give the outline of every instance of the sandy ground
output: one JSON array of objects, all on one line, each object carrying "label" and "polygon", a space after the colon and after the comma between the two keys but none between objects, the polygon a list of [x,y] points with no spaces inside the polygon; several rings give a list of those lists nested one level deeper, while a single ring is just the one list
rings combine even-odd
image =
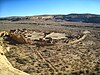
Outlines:
[{"label": "sandy ground", "polygon": [[[41,25],[29,24],[23,24],[7,23],[5,24],[0,24],[0,30],[5,30],[9,31],[11,29],[23,29],[23,28],[27,29],[27,34],[31,33],[31,34],[35,31],[41,33],[47,32],[63,33],[66,35],[66,39],[56,40],[58,41],[54,44],[49,46],[45,45],[44,46],[40,44],[40,46],[38,46],[33,42],[35,41],[31,40],[32,43],[30,44],[23,44],[9,43],[5,43],[7,47],[8,46],[11,47],[9,52],[6,52],[5,54],[7,58],[13,66],[14,67],[31,75],[68,75],[82,75],[80,74],[87,75],[99,75],[100,73],[100,26],[99,24],[93,25],[95,24],[73,23],[71,25],[64,23],[57,23],[49,25],[44,25],[46,24]],[[68,45],[67,43],[75,40],[81,38],[77,36],[80,34],[85,30],[89,30],[90,32],[85,39],[77,43]],[[25,31],[21,32],[20,33],[20,34],[24,34]],[[68,37],[71,36],[73,37]],[[32,38],[34,38],[33,36]]]}]

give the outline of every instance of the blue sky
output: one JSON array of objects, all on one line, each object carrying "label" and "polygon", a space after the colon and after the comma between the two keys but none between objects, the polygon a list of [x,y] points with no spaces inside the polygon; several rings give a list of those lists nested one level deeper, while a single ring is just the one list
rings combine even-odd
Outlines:
[{"label": "blue sky", "polygon": [[13,16],[30,16],[37,15],[52,14],[63,14],[78,13],[89,13],[96,14],[100,14],[100,0],[0,0],[0,17]]}]

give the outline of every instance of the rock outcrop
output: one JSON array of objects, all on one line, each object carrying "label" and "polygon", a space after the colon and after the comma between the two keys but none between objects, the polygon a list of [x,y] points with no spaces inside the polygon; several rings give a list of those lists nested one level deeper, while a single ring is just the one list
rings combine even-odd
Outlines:
[{"label": "rock outcrop", "polygon": [[0,46],[0,75],[30,75],[17,69],[13,67],[9,61],[7,59],[3,52],[3,48],[4,47]]}]

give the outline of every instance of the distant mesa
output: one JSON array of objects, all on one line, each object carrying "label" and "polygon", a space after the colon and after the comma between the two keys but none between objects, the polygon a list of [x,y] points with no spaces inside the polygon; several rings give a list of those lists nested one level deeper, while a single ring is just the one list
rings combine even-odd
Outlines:
[{"label": "distant mesa", "polygon": [[53,16],[32,16],[34,17],[30,17],[30,19],[53,19],[55,17]]},{"label": "distant mesa", "polygon": [[15,21],[28,20],[47,20],[60,21],[66,21],[77,22],[90,23],[100,23],[100,15],[92,14],[69,14],[67,15],[45,15],[31,16],[27,16],[23,17],[17,16],[10,17],[0,18],[0,20],[6,20],[11,21]]}]

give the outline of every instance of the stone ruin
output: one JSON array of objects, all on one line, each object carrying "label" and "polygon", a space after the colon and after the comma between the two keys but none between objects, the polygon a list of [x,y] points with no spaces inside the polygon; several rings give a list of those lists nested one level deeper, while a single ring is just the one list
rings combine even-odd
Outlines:
[{"label": "stone ruin", "polygon": [[29,44],[36,44],[38,46],[44,46],[49,45],[47,46],[57,44],[60,42],[61,44],[61,41],[66,44],[71,44],[79,42],[84,39],[86,38],[84,37],[88,36],[86,35],[90,33],[90,31],[84,31],[83,33],[74,35],[68,35],[65,33],[50,32],[43,32],[30,30],[24,29],[19,29],[15,30],[10,30],[9,32],[5,32],[5,31],[0,33],[0,37],[5,36],[6,36],[6,39],[10,42],[14,41],[13,42],[13,43],[26,44],[26,43]]}]

